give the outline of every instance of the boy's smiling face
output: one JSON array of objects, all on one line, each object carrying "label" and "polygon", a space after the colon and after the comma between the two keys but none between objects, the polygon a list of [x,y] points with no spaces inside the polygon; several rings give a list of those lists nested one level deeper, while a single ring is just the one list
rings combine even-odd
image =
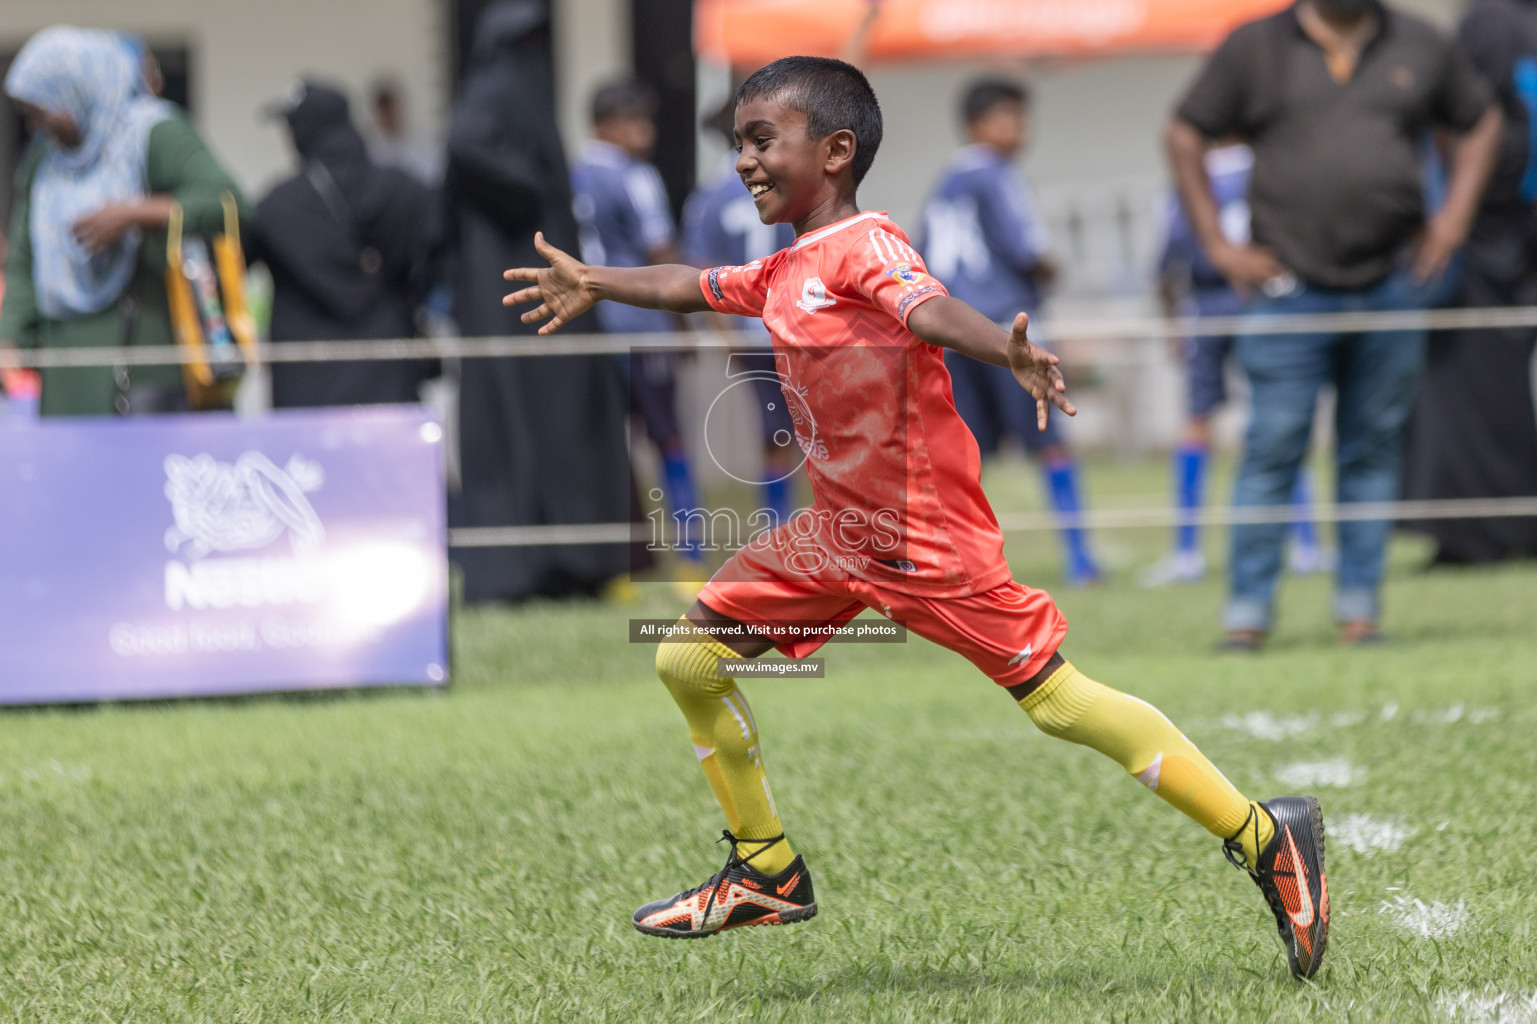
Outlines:
[{"label": "boy's smiling face", "polygon": [[737,171],[752,196],[762,223],[792,223],[799,234],[848,215],[853,204],[851,164],[855,145],[852,131],[839,131],[818,140],[808,137],[806,115],[769,95],[749,99],[737,105],[734,130],[738,146]]}]

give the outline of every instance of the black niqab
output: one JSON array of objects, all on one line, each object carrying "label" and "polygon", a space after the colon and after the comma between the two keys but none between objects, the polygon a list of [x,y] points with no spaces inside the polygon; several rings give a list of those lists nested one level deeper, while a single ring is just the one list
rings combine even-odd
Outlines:
[{"label": "black niqab", "polygon": [[[337,88],[307,81],[284,113],[303,166],[298,174],[277,186],[257,207],[253,228],[253,256],[268,264],[274,284],[271,335],[273,341],[410,337],[415,333],[415,310],[423,293],[432,201],[431,190],[402,172],[374,164],[349,115],[346,98]],[[422,362],[359,362],[273,365],[274,404],[283,407],[417,401],[419,384],[433,369]]]}]

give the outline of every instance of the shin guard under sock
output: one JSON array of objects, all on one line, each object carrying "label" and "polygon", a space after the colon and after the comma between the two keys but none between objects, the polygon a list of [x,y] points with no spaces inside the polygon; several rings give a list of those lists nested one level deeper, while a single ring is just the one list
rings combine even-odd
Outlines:
[{"label": "shin guard under sock", "polygon": [[[1095,749],[1111,758],[1150,790],[1222,839],[1234,838],[1250,819],[1251,804],[1221,773],[1160,711],[1143,701],[1099,684],[1078,672],[1070,663],[1065,663],[1042,684],[1018,703],[1044,733]],[[1251,869],[1274,830],[1268,814],[1261,813],[1258,828],[1247,829],[1240,838]]]},{"label": "shin guard under sock", "polygon": [[787,867],[795,856],[788,841],[766,844],[752,842],[780,836],[783,831],[763,765],[756,725],[749,705],[732,678],[718,674],[718,661],[741,657],[711,637],[693,637],[659,644],[656,660],[657,672],[687,720],[695,754],[739,843],[739,852],[758,871],[772,876]]}]

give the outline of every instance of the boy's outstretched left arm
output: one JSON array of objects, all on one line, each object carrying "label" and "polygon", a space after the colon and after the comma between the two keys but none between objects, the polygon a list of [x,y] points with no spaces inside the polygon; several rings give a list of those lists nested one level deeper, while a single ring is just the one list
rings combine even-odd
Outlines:
[{"label": "boy's outstretched left arm", "polygon": [[918,305],[908,317],[907,326],[921,340],[987,363],[1010,368],[1019,384],[1036,400],[1038,429],[1045,429],[1053,405],[1069,416],[1076,415],[1076,409],[1065,396],[1065,383],[1058,366],[1058,357],[1030,342],[1027,337],[1028,315],[1022,312],[1015,317],[1011,331],[1006,331],[966,303],[949,296],[941,296]]}]

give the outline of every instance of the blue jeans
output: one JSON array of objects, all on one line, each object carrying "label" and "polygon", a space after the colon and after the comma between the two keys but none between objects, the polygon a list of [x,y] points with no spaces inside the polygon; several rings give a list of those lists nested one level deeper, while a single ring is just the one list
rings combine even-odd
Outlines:
[{"label": "blue jeans", "polygon": [[[1237,358],[1251,385],[1252,408],[1234,494],[1234,507],[1288,505],[1307,450],[1318,394],[1326,383],[1336,386],[1337,502],[1389,502],[1399,498],[1401,440],[1426,355],[1427,337],[1424,330],[1397,330],[1356,334],[1242,335],[1237,343]],[[1287,523],[1236,525],[1231,531],[1230,592],[1224,618],[1227,629],[1269,630]],[[1339,621],[1378,618],[1378,596],[1391,520],[1337,523],[1339,562],[1334,614]],[[1303,314],[1420,309],[1432,298],[1432,288],[1413,285],[1406,271],[1400,271],[1363,291],[1338,291],[1303,285],[1281,298],[1260,297],[1249,307],[1250,315]]]}]

